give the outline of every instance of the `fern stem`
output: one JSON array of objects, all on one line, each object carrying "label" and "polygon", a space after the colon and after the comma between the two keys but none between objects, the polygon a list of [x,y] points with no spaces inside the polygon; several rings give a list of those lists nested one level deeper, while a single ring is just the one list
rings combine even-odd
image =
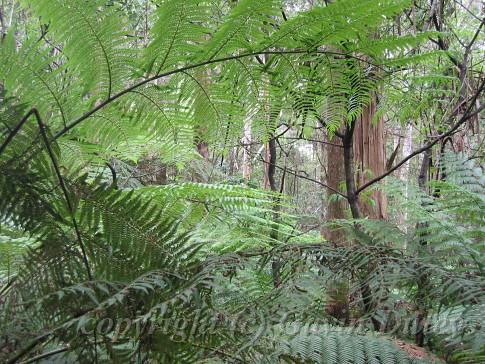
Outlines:
[{"label": "fern stem", "polygon": [[0,156],[9,144],[20,130],[24,124],[28,119],[34,112],[32,108],[26,115],[25,115],[15,127],[9,134],[6,139],[2,144],[0,147]]},{"label": "fern stem", "polygon": [[44,125],[37,110],[34,107],[34,114],[37,120],[41,134],[47,149],[48,153],[53,165],[55,172],[57,176],[67,204],[69,211],[71,215],[71,219],[74,227],[77,239],[82,252],[83,260],[88,276],[89,280],[93,279],[92,273],[88,262],[85,248],[76,219],[74,215],[74,210],[71,202],[69,196],[64,180],[60,172],[56,159],[49,142],[46,132],[45,123]]},{"label": "fern stem", "polygon": [[46,133],[45,125],[42,120],[38,111],[36,108],[32,108],[22,119],[16,126],[8,136],[7,138],[0,148],[0,155],[1,155],[10,142],[21,129],[22,127],[32,114],[35,116],[40,132],[42,138],[46,146],[47,151],[52,163],[66,201],[71,217],[72,223],[74,227],[77,239],[82,253],[84,265],[85,265],[89,280],[93,279],[92,273],[88,262],[86,252],[74,213],[72,204],[63,178],[60,172],[57,162]]},{"label": "fern stem", "polygon": [[237,362],[244,363],[248,363],[242,359],[238,357],[221,350],[214,348],[209,347],[207,346],[201,345],[194,343],[189,343],[191,342],[187,343],[192,346],[211,351],[212,352],[223,356],[231,359]]},{"label": "fern stem", "polygon": [[[133,92],[140,87],[156,80],[193,69],[211,64],[221,63],[234,60],[262,55],[269,55],[273,54],[277,55],[292,54],[310,54],[310,53],[331,55],[339,57],[343,57],[352,58],[380,68],[381,66],[369,61],[354,55],[343,53],[329,51],[317,50],[312,51],[297,49],[291,50],[283,50],[273,51],[265,50],[247,53],[208,60],[179,68],[162,74],[157,74],[139,82],[111,96],[92,109],[70,123],[54,135],[54,140],[58,139],[89,117],[110,104],[122,96],[128,93]],[[24,119],[31,115],[26,115],[17,126],[9,135],[4,143],[6,147],[25,121]],[[24,157],[32,149],[30,148],[19,157]],[[3,143],[0,149],[0,155],[4,148]],[[28,159],[33,157],[29,155]],[[338,133],[335,134],[340,137]],[[7,164],[12,161],[11,159]]]},{"label": "fern stem", "polygon": [[363,61],[370,64],[375,65],[370,62],[355,56],[350,55],[337,52],[319,50],[315,51],[312,51],[297,49],[291,50],[276,50],[272,51],[266,50],[246,53],[208,60],[201,62],[189,65],[170,71],[160,74],[155,75],[139,82],[115,94],[104,101],[72,122],[55,134],[54,138],[56,139],[62,136],[95,113],[113,102],[122,96],[144,85],[162,78],[187,71],[193,69],[216,63],[220,63],[243,58],[252,57],[259,55],[269,55],[274,54],[278,55],[291,54],[309,54],[311,53],[332,55],[340,57],[348,57]]},{"label": "fern stem", "polygon": [[34,363],[42,359],[44,359],[54,355],[68,351],[70,349],[67,347],[62,347],[64,348],[60,348],[44,353],[22,362],[19,364],[27,364]]},{"label": "fern stem", "polygon": [[18,360],[24,356],[32,350],[40,343],[53,333],[52,332],[48,332],[34,339],[25,346],[21,351],[16,354],[10,359],[6,361],[6,364],[13,364],[18,362]]}]

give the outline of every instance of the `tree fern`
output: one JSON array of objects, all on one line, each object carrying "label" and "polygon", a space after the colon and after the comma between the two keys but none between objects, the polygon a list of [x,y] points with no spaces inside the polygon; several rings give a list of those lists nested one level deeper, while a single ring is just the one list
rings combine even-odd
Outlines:
[{"label": "tree fern", "polygon": [[63,1],[47,1],[26,2],[48,27],[49,32],[53,33],[58,41],[63,43],[62,51],[68,59],[73,72],[79,71],[83,82],[84,93],[93,96],[93,100],[108,98],[123,87],[130,70],[134,54],[132,50],[127,47],[127,39],[124,35],[124,22],[119,13],[115,11],[115,7],[103,6],[103,2],[93,0],[82,4],[74,2],[67,4]]},{"label": "tree fern", "polygon": [[263,359],[263,362],[290,362],[297,363],[301,362],[318,363],[389,363],[393,362],[400,363],[420,363],[431,362],[431,360],[410,357],[387,338],[383,337],[366,335],[361,333],[343,329],[314,325],[305,325],[300,328],[298,323],[289,323],[284,326],[274,329],[273,336],[283,335],[282,339],[278,338],[273,352]]},{"label": "tree fern", "polygon": [[[178,232],[181,221],[175,218],[179,212],[162,207],[139,194],[111,191],[100,188],[94,190],[86,189],[80,191],[78,222],[83,228],[82,235],[95,281],[88,281],[75,238],[69,230],[36,237],[38,245],[27,258],[27,269],[20,274],[15,284],[21,289],[24,303],[28,309],[25,313],[38,315],[40,322],[32,324],[31,330],[47,337],[52,335],[60,342],[71,340],[84,331],[92,329],[93,322],[97,322],[106,316],[116,321],[129,318],[132,323],[155,325],[152,329],[168,338],[176,332],[163,333],[160,318],[168,320],[174,315],[188,318],[189,312],[204,302],[203,297],[195,298],[210,288],[213,266],[209,264],[207,268],[197,269],[196,245],[192,245],[186,232]],[[2,320],[9,320],[14,313],[10,310],[5,310]],[[165,347],[159,355],[171,355]],[[140,344],[133,341],[130,345],[132,350]],[[76,307],[67,303],[77,301]],[[207,307],[205,315],[212,315]],[[131,340],[137,340],[135,333]],[[112,330],[105,335],[113,335]],[[174,345],[171,350],[178,350]],[[85,360],[95,354],[91,353]]]},{"label": "tree fern", "polygon": [[[274,224],[274,203],[287,204],[283,197],[237,185],[189,183],[144,187],[114,183],[116,168],[106,169],[105,162],[119,161],[120,180],[129,181],[139,159],[150,153],[167,165],[183,166],[195,159],[194,145],[198,138],[225,147],[240,138],[241,125],[251,118],[256,139],[268,141],[283,121],[303,132],[321,122],[330,134],[357,118],[386,73],[413,60],[399,53],[427,36],[374,39],[373,34],[384,19],[393,16],[409,5],[410,1],[340,1],[287,18],[277,0],[244,0],[233,6],[222,5],[222,15],[215,11],[219,3],[198,0],[157,2],[158,8],[145,22],[156,22],[143,43],[130,40],[129,32],[138,28],[127,21],[126,13],[113,1],[24,0],[31,25],[40,18],[42,33],[20,34],[11,29],[1,43],[0,168],[0,221],[2,228],[0,247],[16,260],[1,263],[0,325],[7,350],[1,352],[7,363],[53,352],[61,360],[76,362],[201,362],[205,360],[259,362],[324,362],[387,363],[412,361],[383,336],[344,332],[325,310],[332,280],[340,279],[350,286],[352,315],[363,319],[354,325],[365,328],[369,318],[379,319],[384,327],[393,319],[387,309],[398,304],[397,291],[411,307],[416,301],[416,283],[423,274],[430,277],[426,288],[436,322],[446,310],[457,310],[467,321],[461,336],[439,331],[434,336],[453,345],[461,339],[470,355],[481,355],[476,346],[478,334],[469,332],[483,294],[481,251],[483,178],[477,169],[472,175],[448,164],[448,179],[436,185],[441,197],[413,205],[408,232],[386,223],[366,220],[333,222],[344,229],[355,245],[335,248],[319,240],[312,245],[300,240],[296,220],[289,214],[280,213]],[[279,313],[291,315],[299,333],[289,335]],[[270,261],[281,261],[281,283],[275,288]],[[425,235],[431,252],[418,255],[413,248]],[[234,328],[238,313],[249,312],[241,327]],[[111,320],[115,326],[95,332],[102,320]],[[468,210],[454,204],[452,198],[474,206]],[[417,221],[427,220],[426,229],[414,229]],[[408,320],[413,317],[415,307],[403,311]],[[434,258],[459,251],[461,257]],[[186,325],[179,328],[173,321],[180,318]],[[397,329],[395,335],[406,337],[404,330]],[[278,237],[270,235],[277,223]],[[15,280],[7,271],[15,269]],[[125,319],[131,327],[120,327]]]},{"label": "tree fern", "polygon": [[147,73],[157,74],[165,70],[170,70],[182,65],[182,61],[195,60],[197,56],[200,52],[200,48],[206,39],[209,29],[206,28],[210,12],[209,2],[197,0],[192,0],[181,2],[174,0],[163,1],[156,12],[157,20],[152,30],[153,38],[144,55]]}]

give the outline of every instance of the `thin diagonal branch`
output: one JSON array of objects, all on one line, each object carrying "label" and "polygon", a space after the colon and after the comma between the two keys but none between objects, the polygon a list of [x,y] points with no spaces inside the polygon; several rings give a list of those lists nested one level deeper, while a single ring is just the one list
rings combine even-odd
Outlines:
[{"label": "thin diagonal branch", "polygon": [[370,63],[370,62],[349,54],[321,50],[313,51],[298,49],[293,49],[291,50],[275,50],[271,51],[267,50],[246,53],[208,60],[189,65],[170,71],[147,78],[111,96],[89,111],[72,122],[55,134],[55,139],[60,137],[98,111],[102,109],[124,95],[144,85],[152,82],[156,80],[197,68],[212,64],[221,63],[233,60],[261,55],[275,54],[279,55],[288,54],[309,54],[313,53],[322,54],[328,54],[340,57],[350,57]]},{"label": "thin diagonal branch", "polygon": [[475,42],[478,38],[479,35],[481,31],[481,29],[485,23],[485,19],[482,19],[482,20],[479,26],[475,32],[475,33],[468,45],[466,46],[466,50],[468,50],[469,51]]},{"label": "thin diagonal branch", "polygon": [[[311,51],[299,49],[292,49],[288,50],[265,50],[234,55],[221,58],[208,60],[201,62],[189,65],[170,71],[161,74],[157,74],[141,81],[111,96],[92,109],[68,124],[54,135],[54,139],[58,139],[82,122],[111,103],[124,95],[133,91],[142,86],[152,82],[175,74],[184,72],[193,69],[211,64],[221,63],[233,60],[257,56],[257,55],[272,54],[282,55],[287,54],[323,54],[332,55],[338,57],[348,57],[356,59],[377,67],[382,68],[382,67],[369,61],[353,55],[349,53],[344,53],[320,50],[315,50]],[[14,130],[7,138],[7,145],[18,131]],[[27,152],[26,150],[21,157],[26,156],[24,155],[33,149],[33,143]],[[26,121],[22,119],[20,126]],[[341,137],[340,133],[336,133],[337,136]]]},{"label": "thin diagonal branch", "polygon": [[340,148],[343,148],[343,145],[329,142],[322,140],[315,139],[302,137],[283,137],[283,139],[296,140],[301,140],[309,142],[313,142],[321,144],[329,145]]},{"label": "thin diagonal branch", "polygon": [[[310,177],[300,174],[296,171],[286,168],[275,165],[275,167],[285,172],[295,176],[296,177],[304,179],[317,184],[328,189],[342,197],[347,199],[347,196],[341,192],[331,187],[324,183]],[[261,156],[260,159],[263,163],[269,164],[269,162],[265,161]]]},{"label": "thin diagonal branch", "polygon": [[48,138],[46,132],[46,128],[41,119],[37,109],[34,108],[34,114],[37,120],[41,134],[43,140],[45,144],[50,158],[52,163],[67,204],[78,242],[82,253],[83,259],[84,264],[88,275],[89,280],[92,280],[93,278],[87,257],[85,248],[75,216],[73,206],[70,199],[69,194],[55,157]]},{"label": "thin diagonal branch", "polygon": [[6,139],[2,144],[0,147],[0,156],[19,131],[20,131],[24,124],[34,112],[32,108],[26,115],[25,115],[15,127],[9,134]]},{"label": "thin diagonal branch", "polygon": [[59,354],[67,351],[71,348],[67,347],[63,347],[47,352],[43,353],[25,361],[19,364],[28,364],[38,362],[39,360],[47,358],[57,354]]},{"label": "thin diagonal branch", "polygon": [[41,135],[54,168],[55,172],[64,195],[74,228],[79,245],[81,249],[83,260],[89,279],[92,280],[93,276],[88,262],[86,252],[75,216],[74,215],[74,210],[64,180],[62,176],[53,151],[50,144],[46,131],[46,127],[41,118],[40,114],[36,108],[32,108],[22,119],[11,132],[0,148],[0,156],[6,148],[23,126],[30,116],[34,115],[38,125]]}]

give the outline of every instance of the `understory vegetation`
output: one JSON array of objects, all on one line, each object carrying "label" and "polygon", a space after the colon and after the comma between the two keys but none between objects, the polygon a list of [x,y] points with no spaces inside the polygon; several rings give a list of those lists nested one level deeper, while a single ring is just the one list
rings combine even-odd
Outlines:
[{"label": "understory vegetation", "polygon": [[0,13],[0,363],[323,363],[327,364],[485,363],[485,286],[484,275],[485,199],[483,98],[484,74],[483,3],[471,0],[1,0]]}]

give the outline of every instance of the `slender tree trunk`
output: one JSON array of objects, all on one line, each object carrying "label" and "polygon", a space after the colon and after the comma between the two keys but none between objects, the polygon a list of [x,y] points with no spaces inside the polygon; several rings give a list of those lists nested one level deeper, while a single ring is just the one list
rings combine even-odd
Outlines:
[{"label": "slender tree trunk", "polygon": [[[198,120],[195,121],[195,130],[196,134],[195,139],[196,147],[198,152],[207,163],[209,160],[209,146],[207,142],[207,135],[208,129],[207,124],[207,120],[197,118],[198,115],[204,115],[203,110],[197,110],[200,108],[196,107],[194,114]],[[199,97],[206,98],[208,93],[207,91],[209,87],[210,83],[210,74],[208,70],[199,70],[196,74],[197,81],[200,87],[204,89],[203,94],[196,96]],[[205,39],[208,39],[207,35]]]},{"label": "slender tree trunk", "polygon": [[243,146],[242,169],[242,173],[244,181],[248,183],[251,177],[251,158],[250,154],[252,138],[251,125],[251,121],[248,117],[244,124],[244,132],[242,140]]},{"label": "slender tree trunk", "polygon": [[[405,156],[410,155],[412,151],[413,139],[413,130],[410,125],[406,125],[406,127],[401,129],[404,134],[404,138],[402,151],[402,155]],[[408,199],[410,194],[409,184],[406,182],[410,180],[409,176],[410,174],[410,163],[408,162],[403,165],[400,169],[400,178],[404,181],[406,181],[405,190],[405,198]],[[403,222],[407,221],[408,215],[407,207],[403,213]],[[405,244],[404,249],[408,248]],[[407,226],[406,231],[407,233]]]},{"label": "slender tree trunk", "polygon": [[[277,149],[276,148],[276,139],[272,136],[265,147],[264,162],[264,180],[265,188],[277,193],[278,191],[275,178]],[[273,209],[272,223],[270,236],[273,241],[278,241],[279,238],[278,233],[279,208],[279,198],[275,197]],[[278,257],[274,257],[272,261],[272,271],[273,283],[275,287],[279,287],[281,284],[281,262]]]},{"label": "slender tree trunk", "polygon": [[361,215],[359,203],[359,197],[356,192],[355,175],[354,162],[353,139],[353,131],[355,124],[353,122],[352,126],[348,127],[345,135],[343,139],[344,162],[346,187],[347,199],[351,210],[352,216],[355,220],[361,218]]},{"label": "slender tree trunk", "polygon": [[264,189],[268,189],[270,188],[269,175],[270,162],[271,154],[269,148],[268,143],[264,145],[263,160],[263,187]]},{"label": "slender tree trunk", "polygon": [[269,188],[272,192],[277,192],[278,190],[275,179],[276,163],[276,157],[277,153],[276,146],[276,140],[273,136],[268,142],[265,148],[265,173],[266,171],[264,178],[265,188]]},{"label": "slender tree trunk", "polygon": [[[425,299],[426,295],[426,287],[428,282],[428,278],[425,272],[421,272],[418,266],[417,290],[416,299],[417,310],[416,319],[416,324],[415,341],[416,345],[423,347],[424,346],[425,332],[425,324],[427,316],[427,307]],[[429,170],[431,158],[431,149],[427,149],[423,155],[423,158],[418,179],[418,184],[420,188],[424,193],[428,193],[427,187],[428,189]],[[419,239],[418,255],[419,253],[420,255],[425,248],[426,250],[427,242],[424,237]],[[426,228],[426,223],[418,223],[417,228],[419,230]]]},{"label": "slender tree trunk", "polygon": [[237,164],[238,148],[232,148],[229,150],[227,162],[228,166],[228,175],[232,177],[235,173],[235,172],[238,168]]},{"label": "slender tree trunk", "polygon": [[[277,150],[276,145],[276,139],[274,136],[275,132],[273,132],[271,137],[265,147],[263,156],[264,170],[264,188],[276,193],[283,191],[278,191],[275,178]],[[278,230],[279,212],[280,212],[279,197],[275,197],[274,200],[271,229],[270,233],[270,237],[275,243],[279,238]],[[273,257],[271,267],[274,287],[279,287],[281,284],[281,261],[279,257]],[[280,189],[283,189],[284,179],[284,175],[281,182],[282,184]]]},{"label": "slender tree trunk", "polygon": [[199,139],[197,143],[197,149],[198,153],[202,156],[204,160],[208,160],[209,158],[209,148],[208,143]]}]

